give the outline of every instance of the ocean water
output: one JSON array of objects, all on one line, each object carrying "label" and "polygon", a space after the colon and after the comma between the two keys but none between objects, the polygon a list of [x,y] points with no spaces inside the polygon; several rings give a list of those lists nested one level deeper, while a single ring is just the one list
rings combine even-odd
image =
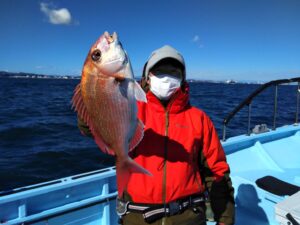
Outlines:
[{"label": "ocean water", "polygon": [[[26,79],[0,78],[0,191],[60,178],[94,170],[114,165],[114,158],[101,152],[92,139],[81,135],[77,127],[76,115],[71,108],[71,100],[73,91],[79,80],[65,79]],[[225,116],[247,96],[260,85],[250,84],[238,84],[198,83],[194,82],[190,84],[191,103],[205,111],[213,121],[220,137],[222,133],[222,122]],[[277,125],[291,124],[295,121],[297,87],[292,85],[279,86]],[[252,107],[252,125],[266,123],[271,129],[273,118],[274,89],[271,88],[255,100]],[[247,129],[247,118],[248,112],[245,108],[233,119],[228,128],[227,136],[233,136],[245,133]]]}]

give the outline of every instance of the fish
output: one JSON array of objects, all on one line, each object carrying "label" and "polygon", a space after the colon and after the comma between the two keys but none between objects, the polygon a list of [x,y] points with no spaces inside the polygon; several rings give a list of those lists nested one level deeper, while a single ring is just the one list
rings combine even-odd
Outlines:
[{"label": "fish", "polygon": [[98,147],[105,153],[115,156],[116,160],[116,170],[118,193],[119,197],[122,196],[132,173],[143,173],[151,176],[152,174],[129,157],[128,153],[136,147],[142,139],[144,134],[144,124],[137,117],[137,101],[147,102],[146,95],[140,85],[135,81],[133,72],[129,58],[120,41],[116,32],[111,35],[106,30],[97,40],[92,46],[89,51],[83,66],[80,83],[76,87],[72,99],[72,106],[79,116],[89,127],[93,137]]}]

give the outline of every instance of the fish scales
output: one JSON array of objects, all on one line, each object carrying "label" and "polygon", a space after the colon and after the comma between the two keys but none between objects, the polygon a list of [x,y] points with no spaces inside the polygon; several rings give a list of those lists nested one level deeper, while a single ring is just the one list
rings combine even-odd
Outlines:
[{"label": "fish scales", "polygon": [[[94,100],[90,100],[88,104],[88,108],[92,111],[91,116],[97,122],[95,128],[96,132],[102,136],[102,138],[106,140],[107,147],[114,149],[118,149],[118,145],[122,144],[126,138],[127,129],[130,129],[130,121],[127,115],[128,109],[128,103],[127,99],[122,96],[118,90],[119,89],[113,78],[109,78],[105,83],[105,85],[100,84],[103,82],[97,82],[96,85],[95,97],[99,103],[98,106],[94,104]],[[101,126],[98,125],[101,120]]]}]

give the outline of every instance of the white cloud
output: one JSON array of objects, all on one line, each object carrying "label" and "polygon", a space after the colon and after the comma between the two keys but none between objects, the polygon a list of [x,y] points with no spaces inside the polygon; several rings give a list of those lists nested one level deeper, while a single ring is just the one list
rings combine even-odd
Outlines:
[{"label": "white cloud", "polygon": [[60,25],[58,24],[67,25],[69,24],[73,21],[72,20],[71,14],[68,9],[64,8],[59,9],[55,9],[51,7],[46,3],[40,3],[40,10],[46,15],[48,19],[51,24]]},{"label": "white cloud", "polygon": [[194,42],[198,42],[200,40],[198,35],[195,35],[192,40]]},{"label": "white cloud", "polygon": [[41,65],[37,65],[36,67],[35,65],[35,69],[44,69],[45,67]]},{"label": "white cloud", "polygon": [[192,42],[196,44],[199,48],[203,48],[204,46],[201,42],[199,35],[195,35],[192,39]]}]

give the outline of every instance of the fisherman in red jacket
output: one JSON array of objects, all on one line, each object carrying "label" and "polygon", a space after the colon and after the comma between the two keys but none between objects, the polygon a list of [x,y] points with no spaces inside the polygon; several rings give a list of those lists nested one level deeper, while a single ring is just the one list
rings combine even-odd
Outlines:
[{"label": "fisherman in red jacket", "polygon": [[[138,118],[145,124],[144,137],[136,148],[129,155],[140,165],[149,171],[153,176],[137,173],[132,174],[123,198],[117,201],[117,210],[122,219],[124,225],[160,224],[204,225],[208,219],[213,220],[218,224],[229,225],[234,224],[234,204],[233,189],[229,175],[229,169],[224,152],[213,124],[209,117],[202,111],[190,105],[189,98],[189,89],[186,79],[185,63],[181,53],[169,46],[165,46],[152,53],[144,67],[141,85],[146,93],[148,103],[138,102]],[[88,128],[79,118],[78,123],[79,127],[84,133],[88,133]],[[210,208],[213,213],[213,219],[206,215]]]}]

